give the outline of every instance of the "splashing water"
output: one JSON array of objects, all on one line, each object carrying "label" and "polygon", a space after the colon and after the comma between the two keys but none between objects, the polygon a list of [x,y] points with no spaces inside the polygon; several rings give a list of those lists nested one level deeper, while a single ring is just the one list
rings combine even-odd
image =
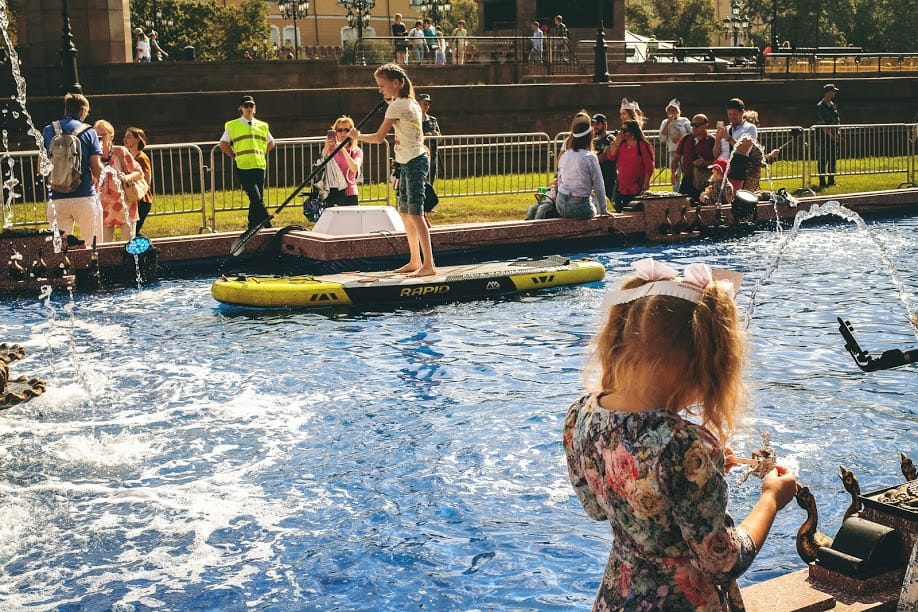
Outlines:
[{"label": "splashing water", "polygon": [[[0,162],[0,167],[6,166],[2,173],[8,177],[2,183],[5,195],[2,205],[2,230],[12,226],[13,216],[13,204],[15,200],[22,196],[16,190],[20,183],[18,179],[16,179],[14,171],[15,161],[8,153],[9,149],[8,142],[8,130],[2,129],[2,162]],[[2,110],[4,115],[8,112],[6,108]],[[2,121],[5,126],[5,120]]]},{"label": "splashing water", "polygon": [[910,295],[895,266],[888,254],[886,246],[870,228],[859,214],[833,199],[821,205],[814,205],[807,211],[800,210],[796,215],[792,229],[779,241],[773,258],[760,280],[753,287],[746,319],[746,329],[749,325],[755,309],[757,295],[760,288],[767,283],[779,265],[785,250],[797,237],[803,222],[818,217],[833,215],[856,224],[858,231],[864,233],[877,248],[881,259],[888,272],[897,292],[899,299],[907,311],[907,319],[918,339],[918,317]]},{"label": "splashing water", "polygon": [[[52,168],[50,159],[44,147],[44,141],[41,133],[35,126],[26,106],[26,95],[27,87],[25,79],[21,74],[19,56],[9,36],[9,20],[6,0],[0,0],[0,33],[2,37],[5,50],[10,60],[10,66],[16,85],[17,93],[13,98],[19,105],[28,127],[27,131],[34,139],[39,150],[40,164],[39,171],[41,175],[47,177],[50,173]],[[14,118],[18,118],[18,112],[13,112]]]},{"label": "splashing water", "polygon": [[[0,32],[5,50],[10,61],[10,67],[13,78],[16,84],[16,95],[12,98],[19,106],[27,127],[27,132],[35,141],[39,155],[39,174],[44,177],[49,176],[52,170],[51,160],[44,146],[44,140],[42,134],[36,127],[33,120],[26,107],[27,95],[27,85],[20,69],[20,60],[16,49],[9,36],[9,19],[6,0],[0,0]],[[50,199],[50,227],[53,233],[53,247],[55,253],[61,253],[63,248],[62,241],[58,231],[56,207]],[[10,221],[4,220],[3,224],[4,228],[11,224],[13,189],[9,189],[10,204],[4,203],[2,208],[10,214]],[[20,119],[19,111],[11,111],[13,119]],[[4,129],[4,152],[8,150],[6,139],[7,133]],[[4,119],[7,112],[4,108]]]}]

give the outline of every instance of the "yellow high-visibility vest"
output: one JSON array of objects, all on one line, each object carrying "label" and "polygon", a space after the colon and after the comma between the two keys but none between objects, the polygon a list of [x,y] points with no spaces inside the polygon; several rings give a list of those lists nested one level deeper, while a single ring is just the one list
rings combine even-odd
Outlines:
[{"label": "yellow high-visibility vest", "polygon": [[266,169],[266,156],[269,132],[269,123],[253,118],[251,125],[241,117],[230,121],[225,124],[225,128],[229,134],[231,146],[234,152],[237,167],[244,170],[257,168]]}]

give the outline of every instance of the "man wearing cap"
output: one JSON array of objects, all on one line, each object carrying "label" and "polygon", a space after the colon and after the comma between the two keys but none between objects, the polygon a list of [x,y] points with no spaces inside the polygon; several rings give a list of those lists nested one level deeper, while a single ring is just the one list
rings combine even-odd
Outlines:
[{"label": "man wearing cap", "polygon": [[607,117],[601,113],[597,113],[592,116],[591,121],[593,133],[593,148],[598,158],[605,189],[605,195],[614,206],[614,196],[617,177],[616,161],[608,159],[607,150],[611,147],[615,134],[607,131]]},{"label": "man wearing cap", "polygon": [[426,139],[428,148],[430,153],[430,167],[428,181],[433,186],[437,173],[437,136],[441,135],[440,129],[437,118],[429,114],[429,110],[431,105],[432,100],[430,94],[422,93],[417,96],[417,100],[422,112],[422,130],[424,135],[428,137],[435,137]]},{"label": "man wearing cap", "polygon": [[712,173],[707,187],[700,197],[701,202],[707,205],[722,204],[731,204],[734,196],[734,187],[730,180],[724,180],[724,176],[727,174],[729,166],[727,159],[723,158],[716,159],[707,167]]},{"label": "man wearing cap", "polygon": [[676,171],[671,174],[671,182],[673,191],[677,191],[680,185],[682,176],[681,166],[673,164],[676,154],[676,150],[682,138],[691,133],[691,128],[689,120],[681,115],[681,106],[679,100],[675,98],[670,100],[665,109],[666,117],[662,122],[659,131],[661,139],[665,140],[667,155],[665,159],[661,159],[660,168],[665,167],[664,164],[669,164],[671,168],[675,167]]},{"label": "man wearing cap", "polygon": [[[237,179],[249,198],[248,223],[249,229],[259,225],[269,216],[263,200],[265,186],[266,156],[276,145],[270,132],[268,123],[255,118],[255,101],[251,95],[242,96],[239,108],[241,116],[225,123],[225,130],[219,141],[220,148],[224,155],[234,160],[235,171]],[[263,227],[271,227],[269,222]]]},{"label": "man wearing cap", "polygon": [[[840,135],[837,127],[830,128],[817,128],[815,133],[816,137],[816,151],[818,167],[819,183],[819,189],[835,185],[836,164]],[[826,84],[823,88],[823,96],[817,105],[817,125],[836,126],[840,124],[840,118],[837,107],[834,101],[838,90],[834,84]]]},{"label": "man wearing cap", "polygon": [[134,31],[137,38],[135,58],[135,62],[140,63],[151,62],[151,49],[149,40],[140,27],[136,27]]}]

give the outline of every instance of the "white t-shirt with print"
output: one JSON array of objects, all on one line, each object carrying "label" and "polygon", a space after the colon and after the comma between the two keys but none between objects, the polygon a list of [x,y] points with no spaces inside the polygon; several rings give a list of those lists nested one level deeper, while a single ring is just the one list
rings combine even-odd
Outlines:
[{"label": "white t-shirt with print", "polygon": [[426,149],[423,142],[422,121],[422,114],[419,104],[412,98],[397,98],[389,104],[384,118],[394,120],[395,140],[395,158],[398,163],[404,164],[424,153]]}]

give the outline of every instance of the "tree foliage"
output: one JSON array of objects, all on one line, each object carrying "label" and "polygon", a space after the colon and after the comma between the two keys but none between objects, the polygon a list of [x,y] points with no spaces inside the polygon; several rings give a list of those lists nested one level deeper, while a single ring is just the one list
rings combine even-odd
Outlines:
[{"label": "tree foliage", "polygon": [[682,2],[675,2],[671,0],[653,0],[639,3],[630,3],[626,5],[625,12],[626,22],[628,30],[646,36],[652,35],[661,40],[675,40],[681,38],[687,46],[702,46],[710,44],[710,34],[713,28],[714,14],[712,0],[686,0]]},{"label": "tree foliage", "polygon": [[155,7],[161,14],[160,19],[154,19],[154,0],[130,0],[131,22],[132,27],[141,27],[147,32],[152,26],[158,31],[160,45],[175,59],[181,57],[183,47],[194,46],[197,59],[214,61],[242,59],[246,51],[268,38],[269,29],[267,5],[261,0],[244,0],[239,7],[228,7],[218,6],[215,0],[155,0]]},{"label": "tree foliage", "polygon": [[[769,0],[757,2],[740,0],[741,14],[748,15],[751,24],[750,37],[751,43],[761,47],[771,41],[773,14],[777,15],[775,33],[779,43],[786,40],[794,47],[803,48],[854,45],[868,52],[892,52],[911,53],[918,52],[918,7],[915,0]],[[711,44],[711,37],[720,27],[715,18],[714,0],[685,0],[681,2],[670,0],[630,0],[626,6],[626,22],[628,30],[645,35],[655,35],[658,39],[673,40],[682,37],[688,46]]]},{"label": "tree foliage", "polygon": [[245,52],[260,44],[269,37],[268,11],[266,3],[262,0],[243,0],[239,8],[217,8],[215,15],[208,28],[208,35],[215,43],[214,53],[220,58],[234,60],[243,59]]},{"label": "tree foliage", "polygon": [[441,17],[439,24],[446,35],[450,35],[460,19],[464,20],[466,24],[466,29],[470,36],[478,31],[478,3],[474,0],[453,0],[451,11]]}]

